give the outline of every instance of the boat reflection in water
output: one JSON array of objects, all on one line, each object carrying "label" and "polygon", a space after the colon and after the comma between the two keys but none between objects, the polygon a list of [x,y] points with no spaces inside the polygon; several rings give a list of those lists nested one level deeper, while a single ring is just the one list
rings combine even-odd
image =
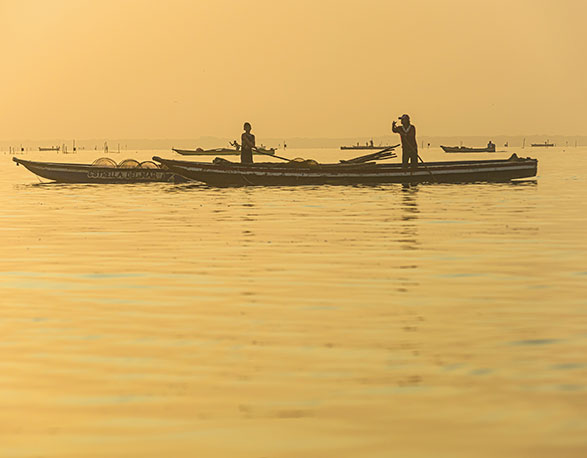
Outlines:
[{"label": "boat reflection in water", "polygon": [[[403,185],[401,189],[401,222],[398,241],[402,251],[417,251],[421,245],[418,232],[420,210],[418,206],[418,199],[419,187],[416,185]],[[420,283],[417,279],[418,265],[414,261],[406,262],[406,257],[401,257],[399,268],[401,272],[398,275],[398,285],[396,289],[398,293],[407,293],[419,287]]]},{"label": "boat reflection in water", "polygon": [[402,199],[401,203],[402,234],[404,237],[400,240],[402,243],[402,249],[407,250],[413,250],[417,249],[419,244],[417,240],[417,225],[415,221],[420,213],[417,200],[418,186],[402,185],[401,194]]}]

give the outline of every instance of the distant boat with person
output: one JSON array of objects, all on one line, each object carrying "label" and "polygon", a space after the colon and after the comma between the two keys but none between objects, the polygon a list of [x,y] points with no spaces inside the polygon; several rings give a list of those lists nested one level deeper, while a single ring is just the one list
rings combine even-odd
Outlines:
[{"label": "distant boat with person", "polygon": [[39,147],[39,151],[60,151],[60,147],[58,146],[53,146],[49,147]]},{"label": "distant boat with person", "polygon": [[531,147],[554,147],[555,145],[547,140],[543,143],[533,143],[532,142]]},{"label": "distant boat with person", "polygon": [[184,155],[209,155],[213,154],[230,155],[237,155],[241,153],[233,148],[231,149],[227,148],[223,148],[207,149],[197,148],[192,150],[190,149],[186,149],[172,148],[173,151],[179,154]]},{"label": "distant boat with person", "polygon": [[[240,145],[235,142],[230,144],[234,147],[232,148],[225,148],[225,147],[209,149],[197,148],[193,150],[187,149],[172,148],[173,151],[181,155],[189,156],[212,155],[240,155]],[[257,148],[258,152],[254,152],[254,154],[265,154],[274,155],[276,152],[276,148],[267,148],[262,146]]]},{"label": "distant boat with person", "polygon": [[355,145],[345,146],[341,146],[340,149],[343,150],[377,150],[389,148],[392,146],[390,145],[374,145],[374,142],[371,138],[371,140],[367,142],[363,145],[363,144],[358,143]]},{"label": "distant boat with person", "polygon": [[441,145],[441,148],[447,153],[479,153],[490,152],[488,153],[496,152],[496,146],[493,142],[489,141],[486,147],[477,148],[471,147],[460,146],[456,147],[446,146]]}]

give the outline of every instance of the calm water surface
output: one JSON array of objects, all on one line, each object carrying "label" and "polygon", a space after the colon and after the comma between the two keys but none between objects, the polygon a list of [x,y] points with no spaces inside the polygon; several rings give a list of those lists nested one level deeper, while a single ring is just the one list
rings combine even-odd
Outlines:
[{"label": "calm water surface", "polygon": [[[538,179],[514,184],[426,185],[419,186],[256,188],[216,189],[194,184],[94,185],[41,184],[33,174],[13,164],[9,153],[0,153],[0,331],[0,457],[144,457],[182,456],[215,457],[585,457],[587,446],[587,148],[578,148],[516,151],[540,158]],[[72,155],[31,152],[25,158],[88,163],[97,157],[92,151]],[[297,155],[324,160],[341,156],[336,150],[302,150]],[[150,158],[152,151],[112,155],[113,159]],[[425,160],[446,159],[438,150],[425,150]]]}]

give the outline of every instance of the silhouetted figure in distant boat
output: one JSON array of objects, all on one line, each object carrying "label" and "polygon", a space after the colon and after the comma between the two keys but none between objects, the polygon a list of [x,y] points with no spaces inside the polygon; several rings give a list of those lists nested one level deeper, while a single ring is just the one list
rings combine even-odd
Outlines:
[{"label": "silhouetted figure in distant boat", "polygon": [[241,136],[241,163],[253,163],[253,149],[256,146],[255,141],[255,136],[251,132],[252,127],[249,122],[245,122],[243,127],[245,132]]},{"label": "silhouetted figure in distant boat", "polygon": [[399,118],[402,125],[398,127],[395,120],[392,124],[392,131],[399,134],[401,138],[402,148],[402,167],[407,168],[409,164],[412,169],[416,169],[418,166],[418,147],[416,139],[416,131],[415,126],[411,124],[409,115],[405,114]]},{"label": "silhouetted figure in distant boat", "polygon": [[491,151],[491,150],[495,150],[495,144],[490,140],[487,145],[487,149]]},{"label": "silhouetted figure in distant boat", "polygon": [[372,147],[374,146],[374,143],[372,138],[369,143],[369,146]]}]

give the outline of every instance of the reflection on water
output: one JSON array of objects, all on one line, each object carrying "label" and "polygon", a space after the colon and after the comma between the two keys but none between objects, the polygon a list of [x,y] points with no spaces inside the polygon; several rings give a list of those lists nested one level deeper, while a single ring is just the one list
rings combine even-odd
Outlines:
[{"label": "reflection on water", "polygon": [[401,196],[402,200],[401,205],[402,213],[401,240],[403,249],[409,250],[412,249],[417,249],[418,244],[417,223],[418,214],[419,214],[417,199],[418,186],[410,185],[403,185],[401,191]]},{"label": "reflection on water", "polygon": [[540,179],[513,184],[333,186],[216,189],[197,184],[85,185],[38,184],[30,173],[3,158],[0,179],[0,298],[2,309],[0,352],[0,412],[1,456],[241,456],[245,457],[530,456],[585,456],[587,431],[583,405],[586,391],[585,238],[586,215],[579,203],[586,198],[585,178],[571,171],[586,164],[587,151],[580,151],[563,163],[549,152],[540,158]]}]

